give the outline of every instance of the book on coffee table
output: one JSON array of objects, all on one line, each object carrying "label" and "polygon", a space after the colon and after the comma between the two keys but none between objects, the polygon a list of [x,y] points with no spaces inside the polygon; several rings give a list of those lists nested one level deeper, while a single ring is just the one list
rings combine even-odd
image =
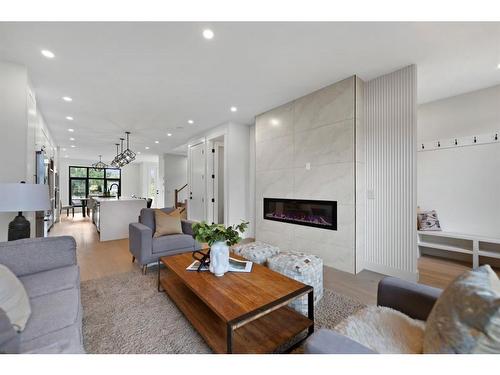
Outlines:
[{"label": "book on coffee table", "polygon": [[[247,272],[245,273],[251,272],[253,263],[249,261],[240,260],[233,258],[229,257],[229,272]],[[191,271],[197,271],[200,264],[200,262],[199,261],[195,261],[189,265],[186,269],[186,270]],[[204,266],[199,270],[202,271],[208,271],[208,266]]]}]

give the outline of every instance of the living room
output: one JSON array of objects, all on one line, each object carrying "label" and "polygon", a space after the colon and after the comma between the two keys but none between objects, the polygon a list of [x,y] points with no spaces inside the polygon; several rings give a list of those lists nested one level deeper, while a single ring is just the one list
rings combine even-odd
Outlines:
[{"label": "living room", "polygon": [[[284,354],[301,365],[344,358],[353,365],[357,354],[500,354],[500,204],[498,198],[500,176],[500,22],[431,22],[227,22],[175,20],[156,22],[75,22],[65,22],[0,22],[0,125],[5,136],[0,139],[0,154],[5,161],[0,177],[0,352],[8,354],[110,354],[110,362],[128,354],[262,354],[254,359],[266,367],[271,354]],[[222,371],[225,356],[203,356],[214,363],[213,371]],[[174,363],[193,367],[183,356],[168,356]],[[458,366],[450,356],[442,356],[442,365]]]}]

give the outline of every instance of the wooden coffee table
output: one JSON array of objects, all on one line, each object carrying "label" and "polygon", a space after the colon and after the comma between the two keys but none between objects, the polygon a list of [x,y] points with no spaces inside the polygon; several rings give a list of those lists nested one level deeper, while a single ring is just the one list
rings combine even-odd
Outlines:
[{"label": "wooden coffee table", "polygon": [[[185,270],[193,261],[191,253],[187,253],[160,258],[158,266],[162,263],[166,266],[165,270],[158,268],[158,287],[163,289],[205,340],[215,353],[271,353],[286,344],[290,343],[298,334],[307,330],[307,337],[314,332],[313,288],[271,270],[263,266],[253,263],[252,273],[227,273],[222,277],[217,277],[208,271],[198,272]],[[289,301],[306,294],[308,295],[308,318],[286,306]],[[240,258],[234,255],[230,256]]]}]

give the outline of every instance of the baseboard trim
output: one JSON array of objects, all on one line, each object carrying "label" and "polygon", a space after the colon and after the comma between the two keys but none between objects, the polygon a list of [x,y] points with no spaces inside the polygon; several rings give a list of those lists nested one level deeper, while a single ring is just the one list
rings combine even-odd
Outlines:
[{"label": "baseboard trim", "polygon": [[414,272],[411,272],[382,265],[364,261],[361,268],[367,270],[383,274],[389,276],[397,277],[408,281],[417,282],[419,278],[418,271]]}]

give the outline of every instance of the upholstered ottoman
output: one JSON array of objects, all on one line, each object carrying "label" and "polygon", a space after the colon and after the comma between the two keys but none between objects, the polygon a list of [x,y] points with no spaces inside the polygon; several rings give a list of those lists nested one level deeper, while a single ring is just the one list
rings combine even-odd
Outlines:
[{"label": "upholstered ottoman", "polygon": [[259,241],[249,243],[236,245],[231,249],[234,253],[246,259],[255,263],[266,265],[268,259],[276,255],[280,252],[279,248],[263,242]]},{"label": "upholstered ottoman", "polygon": [[[282,252],[268,259],[268,267],[273,270],[291,278],[301,282],[314,288],[314,304],[316,305],[321,299],[323,295],[323,263],[322,259],[314,255],[310,255],[296,252]],[[307,296],[303,296],[291,302],[289,306],[306,316],[308,311],[308,303]]]}]

